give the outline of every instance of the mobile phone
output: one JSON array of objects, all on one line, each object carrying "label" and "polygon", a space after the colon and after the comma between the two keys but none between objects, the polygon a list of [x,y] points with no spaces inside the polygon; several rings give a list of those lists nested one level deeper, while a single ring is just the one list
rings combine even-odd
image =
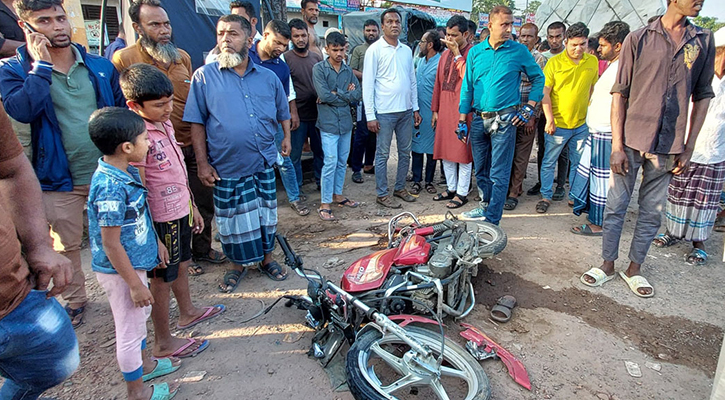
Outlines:
[{"label": "mobile phone", "polygon": [[37,30],[30,25],[29,23],[24,21],[23,25],[24,29],[27,33],[37,33]]}]

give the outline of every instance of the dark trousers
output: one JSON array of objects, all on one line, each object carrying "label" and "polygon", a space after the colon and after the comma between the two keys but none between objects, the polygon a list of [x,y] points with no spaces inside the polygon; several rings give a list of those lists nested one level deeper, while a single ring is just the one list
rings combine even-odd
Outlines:
[{"label": "dark trousers", "polygon": [[516,132],[516,144],[509,187],[508,197],[517,198],[523,193],[523,181],[526,175],[526,172],[534,141],[536,137],[536,132],[532,132],[528,135],[525,131],[525,127],[517,127]]},{"label": "dark trousers", "polygon": [[[545,151],[545,132],[546,118],[542,115],[539,119],[537,125],[537,144],[538,142],[537,157],[538,181],[541,184],[541,168]],[[569,165],[568,149],[566,147],[560,155],[557,161],[557,174],[555,182],[558,186],[564,186],[566,182]]]},{"label": "dark trousers", "polygon": [[365,166],[373,166],[374,164],[376,147],[376,134],[369,132],[367,128],[367,121],[364,107],[361,102],[359,106],[362,108],[362,116],[361,120],[357,122],[357,125],[352,143],[352,148],[350,158],[350,165],[353,172],[359,172]]},{"label": "dark trousers", "polygon": [[211,242],[212,222],[214,215],[213,192],[213,188],[204,185],[197,176],[198,168],[193,146],[190,145],[182,148],[182,150],[185,160],[188,176],[189,186],[194,197],[194,201],[204,221],[204,229],[201,233],[192,235],[192,255],[207,255],[211,249]]},{"label": "dark trousers", "polygon": [[433,159],[433,154],[428,154],[412,152],[412,164],[413,182],[422,182],[423,169],[424,155],[426,159],[425,166],[425,183],[432,183],[435,172],[436,160]]}]

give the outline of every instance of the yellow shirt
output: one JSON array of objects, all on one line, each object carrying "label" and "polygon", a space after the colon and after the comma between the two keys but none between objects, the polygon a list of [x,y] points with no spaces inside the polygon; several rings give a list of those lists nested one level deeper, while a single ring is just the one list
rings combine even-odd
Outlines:
[{"label": "yellow shirt", "polygon": [[565,51],[549,59],[544,69],[545,79],[545,86],[551,88],[550,94],[556,127],[567,129],[576,129],[585,123],[591,90],[598,79],[598,61],[595,56],[585,53],[579,63],[575,64]]}]

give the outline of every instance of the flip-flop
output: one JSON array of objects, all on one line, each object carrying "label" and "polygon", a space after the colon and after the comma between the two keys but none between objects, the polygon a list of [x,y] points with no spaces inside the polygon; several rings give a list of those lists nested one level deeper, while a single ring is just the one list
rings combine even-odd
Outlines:
[{"label": "flip-flop", "polygon": [[335,203],[341,208],[344,207],[357,208],[360,204],[359,202],[350,200],[351,199],[345,198],[343,201]]},{"label": "flip-flop", "polygon": [[[231,293],[235,291],[241,281],[244,277],[248,271],[246,267],[242,267],[242,271],[234,270],[230,270],[226,272],[223,278],[223,283],[218,286],[219,292],[226,293]],[[234,282],[231,281],[234,280]]]},{"label": "flip-flop", "polygon": [[[186,325],[181,325],[177,324],[176,327],[178,329],[186,329],[196,325],[202,322],[213,318],[218,316],[224,312],[227,308],[222,304],[217,304],[219,305],[204,307],[207,310],[199,317],[190,323]],[[217,312],[213,313],[216,308],[221,309]]]},{"label": "flip-flop", "polygon": [[191,276],[198,276],[204,274],[204,270],[203,269],[200,265],[193,262],[188,266],[188,275]]},{"label": "flip-flop", "polygon": [[218,251],[212,249],[214,256],[210,258],[208,254],[194,256],[194,259],[198,261],[202,261],[209,262],[215,264],[220,264],[225,262],[228,260],[226,256],[222,253]]},{"label": "flip-flop", "polygon": [[685,258],[686,263],[690,265],[698,266],[703,265],[707,262],[709,255],[703,250],[698,248],[694,248]]},{"label": "flip-flop", "polygon": [[[579,235],[585,236],[598,237],[602,236],[602,231],[598,232],[593,232],[590,227],[589,224],[582,224],[580,227],[572,227],[570,231],[574,234]],[[579,228],[579,230],[575,229]]]},{"label": "flip-flop", "polygon": [[[630,289],[633,293],[639,297],[644,298],[649,298],[654,296],[654,289],[649,283],[646,278],[640,275],[636,275],[629,278],[624,271],[620,271],[619,274],[622,278],[628,285]],[[651,293],[646,295],[642,294],[636,289],[641,288],[648,288],[652,289]]]},{"label": "flip-flop", "polygon": [[174,367],[172,361],[168,358],[160,358],[156,360],[156,365],[152,372],[148,374],[143,375],[142,378],[143,382],[159,377],[167,375],[174,372],[180,368],[180,365]]},{"label": "flip-flop", "polygon": [[667,233],[663,233],[657,235],[653,240],[652,244],[656,247],[660,248],[664,248],[669,247],[677,243],[680,240]]},{"label": "flip-flop", "polygon": [[[608,275],[602,270],[598,267],[594,267],[582,274],[580,278],[581,282],[587,286],[594,287],[598,287],[609,281],[610,281],[616,277],[616,274]],[[586,281],[585,276],[589,276],[595,280],[594,284]]]},{"label": "flip-flop", "polygon": [[170,400],[178,393],[178,389],[171,392],[169,387],[167,383],[157,384],[151,385],[153,391],[150,400]]},{"label": "flip-flop", "polygon": [[199,346],[199,347],[190,353],[184,355],[180,355],[190,347],[197,343],[196,339],[188,338],[188,343],[182,346],[173,353],[169,355],[170,357],[183,358],[194,357],[208,348],[210,344],[208,340],[203,340]]},{"label": "flip-flop", "polygon": [[515,209],[517,207],[518,203],[519,202],[517,198],[509,197],[508,197],[505,202],[503,208],[510,211]]},{"label": "flip-flop", "polygon": [[275,261],[271,261],[271,262],[265,265],[260,263],[260,270],[264,273],[271,279],[275,281],[283,281],[287,279],[288,275],[284,274],[282,278],[278,278],[277,275],[283,275],[283,270],[279,263]]},{"label": "flip-flop", "polygon": [[336,218],[333,214],[331,209],[324,209],[320,208],[319,210],[318,208],[318,214],[321,220],[326,221],[334,221],[337,219]]},{"label": "flip-flop", "polygon": [[498,322],[507,322],[511,319],[512,309],[516,306],[517,302],[514,296],[508,295],[504,295],[498,299],[496,305],[493,306],[490,312],[490,317],[494,320]]}]

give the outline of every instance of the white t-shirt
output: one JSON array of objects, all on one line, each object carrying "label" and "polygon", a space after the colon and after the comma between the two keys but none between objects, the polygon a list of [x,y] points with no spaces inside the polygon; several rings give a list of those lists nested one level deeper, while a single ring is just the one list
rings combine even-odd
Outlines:
[{"label": "white t-shirt", "polygon": [[608,66],[595,85],[592,94],[587,114],[586,122],[590,132],[612,132],[610,115],[612,99],[611,90],[616,80],[619,60],[616,60]]},{"label": "white t-shirt", "polygon": [[715,97],[711,99],[707,112],[704,123],[696,141],[691,161],[700,164],[716,164],[725,161],[725,79],[719,79],[716,74],[713,78],[712,85]]}]

